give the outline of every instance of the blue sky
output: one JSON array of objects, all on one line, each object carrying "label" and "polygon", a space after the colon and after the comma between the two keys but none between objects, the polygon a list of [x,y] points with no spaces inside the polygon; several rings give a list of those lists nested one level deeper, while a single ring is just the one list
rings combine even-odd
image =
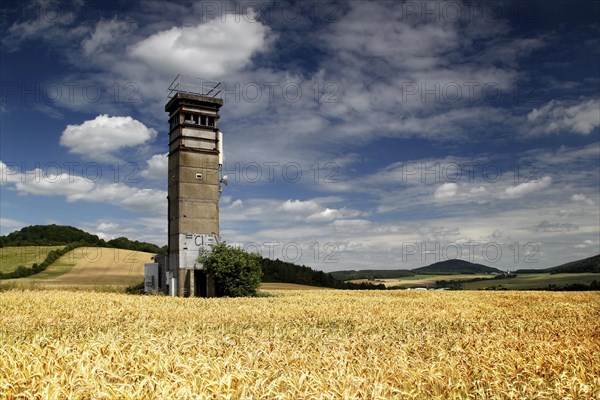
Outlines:
[{"label": "blue sky", "polygon": [[167,116],[164,110],[168,86],[178,73],[224,82],[220,126],[225,135],[225,171],[231,182],[224,189],[220,205],[222,239],[269,256],[326,270],[381,268],[412,268],[456,257],[504,269],[548,267],[600,253],[600,236],[600,71],[600,2],[361,2],[221,2],[40,1],[2,3],[0,162],[0,230],[3,235],[27,225],[53,223],[75,226],[108,239],[120,236],[166,244],[166,182]]}]

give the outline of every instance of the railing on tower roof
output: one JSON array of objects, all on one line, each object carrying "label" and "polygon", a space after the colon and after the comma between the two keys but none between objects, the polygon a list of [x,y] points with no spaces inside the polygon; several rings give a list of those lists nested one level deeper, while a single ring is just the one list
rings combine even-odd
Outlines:
[{"label": "railing on tower roof", "polygon": [[208,97],[221,99],[221,90],[220,88],[221,82],[202,79],[203,78],[196,78],[180,74],[178,74],[169,87],[168,90],[167,98],[172,98],[176,93],[181,92],[206,96]]}]

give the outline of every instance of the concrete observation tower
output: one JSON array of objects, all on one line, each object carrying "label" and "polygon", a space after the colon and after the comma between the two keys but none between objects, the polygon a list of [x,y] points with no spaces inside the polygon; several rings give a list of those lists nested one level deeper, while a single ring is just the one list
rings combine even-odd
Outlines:
[{"label": "concrete observation tower", "polygon": [[214,281],[203,271],[201,263],[197,261],[200,251],[207,251],[219,241],[219,200],[222,184],[227,182],[226,177],[221,177],[221,170],[223,162],[223,138],[218,126],[220,107],[224,104],[220,94],[220,82],[209,81],[178,75],[169,87],[165,110],[169,116],[168,191],[168,256],[156,256],[155,263],[145,264],[145,291],[160,291],[173,296],[184,296],[212,297],[216,295]]}]

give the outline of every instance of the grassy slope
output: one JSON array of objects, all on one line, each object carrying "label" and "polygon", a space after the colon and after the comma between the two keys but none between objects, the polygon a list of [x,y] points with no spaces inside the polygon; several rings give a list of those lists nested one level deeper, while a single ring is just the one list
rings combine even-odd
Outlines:
[{"label": "grassy slope", "polygon": [[74,286],[83,285],[103,285],[126,286],[137,283],[143,280],[144,269],[143,264],[147,262],[152,262],[151,257],[154,254],[120,249],[88,247],[81,247],[66,254],[44,271],[30,277],[17,280],[19,284],[30,284],[34,282],[44,285]]},{"label": "grassy slope", "polygon": [[14,271],[19,265],[29,268],[35,263],[39,263],[43,262],[49,251],[63,248],[65,246],[8,246],[0,248],[0,272],[7,273]]},{"label": "grassy slope", "polygon": [[544,273],[542,274],[520,274],[514,278],[465,283],[463,287],[470,290],[502,285],[503,288],[516,290],[542,288],[546,288],[550,284],[561,286],[577,283],[590,284],[593,280],[600,281],[600,274],[596,273],[570,273],[554,274]]}]

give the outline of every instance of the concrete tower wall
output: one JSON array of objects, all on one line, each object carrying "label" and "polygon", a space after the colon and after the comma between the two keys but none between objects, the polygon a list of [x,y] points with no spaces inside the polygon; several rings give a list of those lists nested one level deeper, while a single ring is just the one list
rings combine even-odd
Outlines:
[{"label": "concrete tower wall", "polygon": [[221,99],[183,92],[177,92],[164,108],[169,114],[170,126],[168,168],[168,207],[169,251],[168,272],[178,280],[176,294],[180,296],[214,296],[215,287],[210,278],[203,273],[201,264],[197,262],[198,253],[202,248],[206,248],[217,242],[219,234],[219,194],[220,184],[218,111],[223,103]]}]

